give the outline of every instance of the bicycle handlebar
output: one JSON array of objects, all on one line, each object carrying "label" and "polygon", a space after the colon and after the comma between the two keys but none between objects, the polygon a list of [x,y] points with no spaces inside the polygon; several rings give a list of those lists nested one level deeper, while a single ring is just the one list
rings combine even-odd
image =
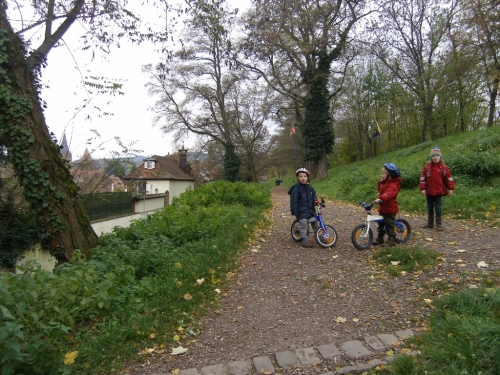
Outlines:
[{"label": "bicycle handlebar", "polygon": [[[368,211],[372,209],[375,203],[376,202],[373,202],[370,204],[369,205],[364,202],[365,201],[360,201],[359,204],[359,206],[363,207],[364,209]],[[383,203],[383,200],[381,200],[380,203]]]}]

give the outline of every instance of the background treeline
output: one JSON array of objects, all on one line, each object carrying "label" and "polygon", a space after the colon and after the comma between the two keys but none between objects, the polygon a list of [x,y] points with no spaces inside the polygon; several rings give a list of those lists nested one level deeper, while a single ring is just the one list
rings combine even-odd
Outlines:
[{"label": "background treeline", "polygon": [[[385,151],[393,151],[451,135],[499,125],[498,90],[500,79],[500,1],[467,0],[458,2],[426,0],[417,2],[393,0],[387,2],[367,17],[366,22],[361,23],[350,39],[342,59],[332,66],[332,70],[341,70],[329,79],[332,126],[334,130],[335,145],[328,159],[330,167],[368,159],[381,154]],[[293,154],[288,127],[284,127],[274,158],[282,166],[289,165]],[[301,151],[301,136],[299,132],[297,161],[294,166],[305,163]],[[371,138],[380,131],[379,139]]]}]

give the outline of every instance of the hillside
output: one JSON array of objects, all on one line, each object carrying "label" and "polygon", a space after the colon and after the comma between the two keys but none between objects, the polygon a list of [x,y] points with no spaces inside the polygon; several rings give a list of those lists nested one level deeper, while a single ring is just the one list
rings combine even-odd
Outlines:
[{"label": "hillside", "polygon": [[[423,214],[426,210],[425,200],[419,191],[418,185],[422,168],[429,159],[429,151],[434,147],[440,147],[445,161],[454,176],[456,188],[454,196],[446,197],[443,203],[444,214],[457,219],[477,219],[494,226],[500,223],[500,186],[500,126],[488,129],[473,131],[426,142],[412,147],[390,152],[372,159],[341,166],[334,166],[329,170],[327,178],[321,181],[311,181],[317,192],[329,199],[343,201],[356,204],[360,201],[373,201],[377,196],[376,182],[379,178],[381,168],[385,162],[394,162],[400,169],[404,181],[398,199],[402,212]],[[295,177],[287,177],[283,182],[287,187],[292,185]]]}]

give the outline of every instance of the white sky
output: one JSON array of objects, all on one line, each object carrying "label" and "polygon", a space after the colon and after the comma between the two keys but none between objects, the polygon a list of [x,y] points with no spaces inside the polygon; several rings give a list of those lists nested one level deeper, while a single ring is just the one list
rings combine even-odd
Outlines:
[{"label": "white sky", "polygon": [[[113,137],[120,137],[123,144],[128,145],[135,141],[131,148],[137,150],[142,150],[141,155],[163,155],[176,152],[172,147],[170,135],[164,135],[158,127],[153,127],[153,113],[147,109],[154,105],[155,97],[149,97],[145,85],[149,78],[141,71],[143,64],[159,62],[159,58],[151,45],[124,45],[119,49],[113,49],[106,62],[98,57],[91,63],[89,51],[79,52],[78,35],[70,29],[64,40],[68,47],[64,46],[53,49],[48,55],[48,65],[42,72],[42,82],[50,87],[42,90],[42,98],[47,104],[45,115],[49,129],[60,142],[64,131],[74,160],[80,158],[87,147],[94,158],[110,157],[110,150],[121,151]],[[84,110],[75,115],[76,109],[84,104],[84,99],[90,97],[81,84],[82,78],[87,76],[100,76],[124,83],[123,91],[126,95],[118,96],[102,95],[98,98],[92,99],[91,104],[97,106],[104,112],[111,112],[113,116],[99,116],[99,111]],[[249,6],[250,0],[226,0],[234,8],[239,8],[240,12]],[[194,143],[192,138],[184,143],[188,149]],[[92,119],[85,119],[89,113]],[[93,130],[100,134],[99,138]]]}]

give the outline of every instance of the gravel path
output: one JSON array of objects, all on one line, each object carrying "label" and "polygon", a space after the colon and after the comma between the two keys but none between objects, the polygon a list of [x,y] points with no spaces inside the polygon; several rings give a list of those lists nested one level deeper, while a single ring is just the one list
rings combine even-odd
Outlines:
[{"label": "gravel path", "polygon": [[[231,361],[248,361],[257,356],[271,356],[276,353],[331,344],[341,346],[344,342],[382,334],[388,334],[408,330],[418,334],[421,330],[430,308],[422,300],[447,292],[476,287],[483,276],[500,269],[500,231],[496,228],[481,227],[479,223],[443,219],[444,232],[419,228],[426,222],[423,216],[402,214],[412,227],[411,239],[404,246],[418,245],[438,251],[441,255],[441,262],[437,268],[398,277],[391,276],[381,270],[371,258],[374,248],[363,251],[356,250],[350,240],[352,228],[364,220],[364,209],[352,205],[328,201],[323,214],[326,223],[330,224],[338,231],[339,241],[333,249],[323,249],[316,245],[311,249],[304,249],[290,238],[290,225],[294,218],[289,214],[288,187],[278,186],[272,189],[273,208],[269,213],[271,227],[256,234],[255,241],[242,253],[241,268],[234,277],[234,282],[223,291],[219,309],[202,320],[203,329],[194,341],[181,343],[189,351],[176,357],[167,352],[151,356],[145,364],[129,366],[123,374],[175,374],[184,369],[201,368]],[[321,366],[293,366],[276,369],[278,373],[297,374],[318,374],[354,364],[353,360],[341,356],[322,362]],[[446,214],[446,202],[443,209]]]}]

